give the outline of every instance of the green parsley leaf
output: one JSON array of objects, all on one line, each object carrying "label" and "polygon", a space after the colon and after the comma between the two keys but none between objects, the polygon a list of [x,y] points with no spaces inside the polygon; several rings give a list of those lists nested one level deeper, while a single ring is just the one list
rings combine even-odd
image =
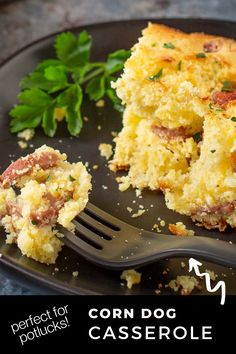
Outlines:
[{"label": "green parsley leaf", "polygon": [[68,85],[67,76],[65,70],[66,69],[62,66],[50,66],[46,68],[45,67],[44,75],[47,80],[51,82],[53,82],[53,86],[47,91],[50,93],[52,93],[63,89],[67,87]]},{"label": "green parsley leaf", "polygon": [[69,194],[68,196],[67,194],[66,199],[67,202],[71,200],[71,196]]},{"label": "green parsley leaf", "polygon": [[[82,66],[79,66],[73,69],[72,78],[75,83],[80,85],[83,84],[86,80],[84,82],[85,75],[91,71],[94,67],[94,66],[89,63],[86,64]],[[102,73],[102,72],[103,71],[99,72]],[[94,70],[93,73],[94,75]],[[89,77],[88,80],[90,79]]]},{"label": "green parsley leaf", "polygon": [[89,61],[90,55],[90,51],[92,42],[91,37],[86,31],[80,33],[79,37],[70,32],[66,32],[58,35],[56,39],[55,46],[57,56],[66,66],[71,67],[75,67],[79,66],[84,65]]},{"label": "green parsley leaf", "polygon": [[106,95],[113,103],[115,109],[123,112],[123,107],[120,100],[111,86],[111,81],[117,80],[113,75],[123,69],[125,62],[130,55],[130,51],[124,50],[118,50],[108,55],[106,62],[90,62],[90,53],[92,41],[90,36],[85,30],[77,36],[71,32],[67,32],[60,34],[56,37],[55,44],[56,58],[51,58],[44,60],[38,64],[35,70],[22,79],[20,83],[21,91],[19,95],[19,104],[14,107],[9,113],[11,117],[10,128],[11,132],[15,133],[27,128],[35,128],[40,125],[43,127],[45,134],[51,137],[55,135],[58,123],[55,114],[55,108],[63,108],[68,130],[70,134],[75,136],[79,134],[83,124],[81,112],[81,108],[83,97],[83,90],[85,90],[91,100],[97,101]]},{"label": "green parsley leaf", "polygon": [[34,88],[36,89],[34,89],[22,91],[18,96],[19,101],[24,104],[31,106],[35,106],[43,108],[51,103],[52,100],[50,96],[46,93],[39,89]]},{"label": "green parsley leaf", "polygon": [[226,81],[223,82],[223,86],[221,91],[226,92],[231,92],[233,90],[233,86],[231,81],[226,80]]},{"label": "green parsley leaf", "polygon": [[11,133],[17,133],[27,128],[36,128],[41,122],[43,113],[41,109],[38,107],[32,107],[24,105],[19,105],[15,107],[9,112],[9,113],[12,118],[11,122],[10,123],[10,129]]},{"label": "green parsley leaf", "polygon": [[175,46],[170,42],[166,43],[164,43],[163,46],[165,48],[171,49],[175,49]]},{"label": "green parsley leaf", "polygon": [[212,153],[215,153],[217,151],[214,149],[209,151]]},{"label": "green parsley leaf", "polygon": [[41,63],[40,62],[36,68],[37,71],[40,72],[44,72],[45,69],[52,66],[61,66],[62,64],[60,60],[56,59],[45,59],[47,60],[43,60]]},{"label": "green parsley leaf", "polygon": [[45,111],[43,115],[43,127],[45,134],[49,136],[49,137],[53,137],[55,135],[57,128],[57,124],[54,114],[55,105],[51,105]]},{"label": "green parsley leaf", "polygon": [[68,84],[66,69],[67,68],[62,65],[53,65],[55,66],[49,65],[51,66],[45,66],[44,70],[36,71],[32,73],[26,77],[22,80],[21,79],[20,85],[21,89],[25,89],[36,88],[52,93],[62,89],[66,87]]},{"label": "green parsley leaf", "polygon": [[75,48],[77,48],[78,41],[78,37],[74,34],[70,32],[66,32],[59,34],[56,38],[55,45],[56,53],[59,60],[64,61],[74,52]]},{"label": "green parsley leaf", "polygon": [[106,94],[113,103],[113,106],[116,111],[117,109],[117,111],[122,113],[124,110],[124,105],[123,107],[121,99],[117,96],[115,91],[113,90],[115,89],[110,88],[106,90]]},{"label": "green parsley leaf", "polygon": [[81,107],[83,96],[82,90],[80,86],[78,85],[71,85],[68,89],[59,95],[57,99],[57,107],[64,108],[66,108],[66,115],[65,113],[67,125],[69,131],[72,136],[76,136],[79,134],[83,124],[81,113]]},{"label": "green parsley leaf", "polygon": [[33,128],[37,127],[40,123],[42,119],[44,110],[51,104],[52,100],[50,96],[46,93],[38,89],[32,89],[30,90],[26,90],[20,93],[18,97],[21,104],[13,108],[10,112],[11,117],[13,117],[10,124],[11,126],[11,132],[14,133],[18,132],[26,128]]},{"label": "green parsley leaf", "polygon": [[182,61],[180,60],[177,65],[177,70],[180,71],[182,67]]},{"label": "green parsley leaf", "polygon": [[152,76],[148,76],[150,77],[146,78],[150,81],[157,81],[163,74],[163,68],[162,68],[157,72],[158,73]]},{"label": "green parsley leaf", "polygon": [[38,226],[39,221],[37,220],[33,220],[35,219],[31,220],[31,223],[36,226],[37,224]]},{"label": "green parsley leaf", "polygon": [[48,91],[52,89],[54,85],[54,83],[49,81],[45,78],[44,74],[40,72],[33,72],[21,80],[20,85],[21,89],[30,89],[35,88],[40,89],[46,91]]},{"label": "green parsley leaf", "polygon": [[235,116],[231,118],[231,121],[236,122],[236,117]]},{"label": "green parsley leaf", "polygon": [[197,58],[206,58],[206,54],[202,52],[198,53],[196,55]]},{"label": "green parsley leaf", "polygon": [[118,50],[113,53],[109,54],[108,57],[105,70],[106,70],[106,73],[110,75],[118,71],[120,71],[123,69],[124,63],[130,56],[131,54],[131,52],[126,50]]},{"label": "green parsley leaf", "polygon": [[105,92],[105,77],[103,76],[99,76],[101,77],[96,77],[91,80],[87,85],[86,88],[86,92],[89,96],[90,100],[98,101],[100,99],[104,96]]},{"label": "green parsley leaf", "polygon": [[197,142],[197,143],[201,141],[202,137],[202,136],[201,132],[197,132],[199,133],[196,133],[192,136],[195,142]]},{"label": "green parsley leaf", "polygon": [[76,180],[72,175],[69,175],[69,180],[72,182]]}]

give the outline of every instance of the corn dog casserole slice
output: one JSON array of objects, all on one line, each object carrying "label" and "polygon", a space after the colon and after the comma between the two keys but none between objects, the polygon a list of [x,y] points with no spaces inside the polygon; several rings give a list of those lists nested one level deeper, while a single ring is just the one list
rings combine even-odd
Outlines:
[{"label": "corn dog casserole slice", "polygon": [[[125,64],[123,73],[113,86],[125,107],[122,130],[115,139],[116,146],[113,158],[110,162],[110,168],[114,171],[122,170],[127,171],[127,175],[117,178],[122,192],[131,186],[138,189],[148,188],[152,190],[161,189],[166,195],[167,206],[175,211],[188,215],[206,227],[224,229],[227,224],[236,225],[231,219],[232,206],[230,206],[235,197],[233,192],[232,181],[236,176],[232,163],[234,149],[233,142],[236,137],[236,129],[231,118],[236,117],[236,42],[232,39],[200,33],[189,34],[161,25],[150,23],[136,45],[132,49],[132,54]],[[221,160],[227,157],[229,170],[222,170]],[[222,144],[221,149],[212,147],[212,135],[214,136],[216,145]],[[209,181],[218,174],[222,177],[214,184]],[[230,174],[231,188],[227,183]],[[214,155],[210,150],[217,150]],[[202,182],[206,179],[204,187]],[[225,155],[219,153],[224,151]]]}]

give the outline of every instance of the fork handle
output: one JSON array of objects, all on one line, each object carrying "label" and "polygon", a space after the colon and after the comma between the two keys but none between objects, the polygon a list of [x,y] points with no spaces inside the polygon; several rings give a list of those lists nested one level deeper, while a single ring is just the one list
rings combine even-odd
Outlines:
[{"label": "fork handle", "polygon": [[[236,245],[227,242],[200,236],[188,237],[181,237],[166,235],[154,235],[150,232],[144,231],[142,237],[147,239],[148,242],[145,242],[145,248],[143,245],[143,258],[141,264],[146,264],[166,258],[181,257],[181,256],[188,257],[196,256],[207,261],[229,267],[236,268]],[[138,258],[141,258],[142,252],[139,251],[137,257],[133,256],[128,259],[129,266],[139,265]],[[143,261],[145,257],[145,263]]]}]

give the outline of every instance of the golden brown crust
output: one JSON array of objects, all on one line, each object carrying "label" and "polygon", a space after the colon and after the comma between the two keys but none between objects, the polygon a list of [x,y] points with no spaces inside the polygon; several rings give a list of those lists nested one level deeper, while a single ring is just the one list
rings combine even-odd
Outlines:
[{"label": "golden brown crust", "polygon": [[223,51],[236,52],[236,42],[232,39],[221,36],[219,36],[203,33],[205,32],[199,32],[187,33],[177,29],[160,24],[156,24],[149,22],[148,27],[143,30],[143,36],[147,35],[158,36],[158,38],[164,37],[165,41],[178,40],[178,39],[183,40],[188,40],[188,48],[182,48],[183,51],[190,51],[191,48],[194,52],[197,49],[204,51],[204,47],[207,53],[206,46],[209,42],[218,44],[218,51],[207,51],[210,53],[214,53]]},{"label": "golden brown crust", "polygon": [[124,165],[117,163],[116,162],[116,161],[111,160],[109,163],[109,167],[113,172],[124,171],[128,171],[130,167],[129,165]]},{"label": "golden brown crust", "polygon": [[217,229],[221,232],[225,231],[227,227],[228,224],[227,223],[225,220],[220,220],[216,223],[212,224],[204,220],[203,219],[200,223],[197,219],[196,221],[196,218],[192,217],[192,219],[194,222],[198,221],[196,224],[198,226],[203,227],[209,230]]}]

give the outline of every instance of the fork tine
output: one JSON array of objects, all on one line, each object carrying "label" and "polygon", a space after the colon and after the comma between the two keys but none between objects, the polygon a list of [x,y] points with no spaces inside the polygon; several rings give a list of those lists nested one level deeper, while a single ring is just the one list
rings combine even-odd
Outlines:
[{"label": "fork tine", "polygon": [[89,254],[100,254],[100,252],[101,250],[94,247],[71,232],[67,230],[67,229],[60,225],[58,228],[59,232],[63,234],[65,236],[64,237],[59,239],[66,245],[71,248],[76,252],[82,255],[84,255],[84,251],[85,252]]},{"label": "fork tine", "polygon": [[83,212],[81,212],[76,218],[77,221],[83,225],[88,228],[95,233],[97,233],[99,234],[106,239],[111,239],[114,234],[114,233],[118,232],[106,226],[93,217]]},{"label": "fork tine", "polygon": [[126,227],[134,228],[132,226],[111,215],[108,213],[95,206],[89,202],[88,202],[85,208],[85,214],[86,212],[92,215],[89,215],[101,221],[102,224],[115,231],[120,231],[121,228],[125,226]]},{"label": "fork tine", "polygon": [[104,247],[106,243],[107,242],[109,242],[101,236],[92,231],[81,224],[77,221],[74,220],[73,223],[75,225],[76,229],[79,233],[80,234],[86,237],[86,238],[99,246]]}]

